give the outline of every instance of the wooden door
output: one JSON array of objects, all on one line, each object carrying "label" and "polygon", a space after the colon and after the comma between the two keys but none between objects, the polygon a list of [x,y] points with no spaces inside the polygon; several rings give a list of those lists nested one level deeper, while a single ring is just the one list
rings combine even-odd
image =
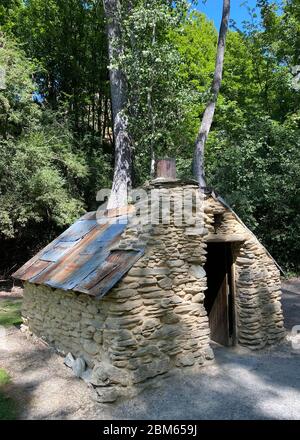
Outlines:
[{"label": "wooden door", "polygon": [[229,337],[228,330],[229,332],[228,311],[228,298],[227,285],[226,281],[227,276],[226,275],[217,293],[212,306],[209,316],[209,322],[211,333],[211,339],[223,345],[229,345]]}]

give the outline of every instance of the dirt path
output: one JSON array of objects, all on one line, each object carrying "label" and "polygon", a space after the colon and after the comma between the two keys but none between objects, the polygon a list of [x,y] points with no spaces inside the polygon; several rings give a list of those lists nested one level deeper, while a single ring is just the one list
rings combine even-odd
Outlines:
[{"label": "dirt path", "polygon": [[11,282],[4,282],[0,280],[0,301],[3,300],[14,300],[22,298],[22,294],[23,290],[19,285],[15,285]]},{"label": "dirt path", "polygon": [[[300,353],[292,353],[290,342],[285,342],[276,347],[258,352],[251,352],[243,348],[229,348],[217,347],[216,352],[216,362],[207,368],[200,374],[183,374],[179,372],[161,381],[160,386],[142,393],[135,398],[112,405],[98,404],[91,399],[91,392],[83,381],[74,378],[70,370],[63,366],[63,359],[41,343],[30,342],[16,328],[9,330],[5,340],[0,339],[0,366],[9,372],[13,380],[9,392],[19,402],[22,419],[300,419]],[[300,279],[284,283],[283,302],[287,330],[290,331],[293,325],[300,324]]]}]

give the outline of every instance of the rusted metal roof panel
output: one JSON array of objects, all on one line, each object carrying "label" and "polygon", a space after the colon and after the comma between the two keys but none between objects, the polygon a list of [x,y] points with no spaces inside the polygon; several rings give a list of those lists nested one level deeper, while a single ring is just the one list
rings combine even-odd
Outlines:
[{"label": "rusted metal roof panel", "polygon": [[112,223],[110,219],[102,218],[98,224],[94,213],[88,213],[76,222],[57,238],[17,271],[12,277],[38,284],[42,284],[65,290],[72,290],[89,294],[93,296],[100,297],[106,294],[123,276],[143,254],[143,249],[133,250],[116,250],[122,234],[127,227],[126,218],[119,218],[119,223]]},{"label": "rusted metal roof panel", "polygon": [[87,293],[88,291],[91,295],[99,297],[103,296],[113,287],[144,253],[143,249],[137,251],[133,250],[120,250],[112,251],[107,257],[100,269],[96,269],[87,276],[76,288],[76,290]]},{"label": "rusted metal roof panel", "polygon": [[67,242],[59,241],[58,243],[48,250],[47,250],[40,256],[40,260],[47,261],[55,262],[65,254],[70,251],[70,249],[74,246],[76,242]]},{"label": "rusted metal roof panel", "polygon": [[93,229],[97,226],[97,221],[95,220],[82,220],[80,219],[67,229],[60,237],[60,241],[65,242],[71,242],[76,241],[81,239]]},{"label": "rusted metal roof panel", "polygon": [[[93,240],[96,234],[101,232],[95,228],[81,240],[77,242],[73,242],[73,246],[71,246],[69,251],[58,258],[56,260],[53,264],[38,274],[33,278],[29,281],[39,284],[45,284],[51,280],[54,281],[58,279],[61,283],[64,278],[72,272],[72,265],[76,264],[77,255],[80,254],[81,249],[89,242]],[[44,254],[40,257],[43,258]]]},{"label": "rusted metal roof panel", "polygon": [[51,262],[39,260],[37,260],[27,268],[20,278],[20,279],[25,280],[29,280],[34,277],[39,273],[51,265]]}]

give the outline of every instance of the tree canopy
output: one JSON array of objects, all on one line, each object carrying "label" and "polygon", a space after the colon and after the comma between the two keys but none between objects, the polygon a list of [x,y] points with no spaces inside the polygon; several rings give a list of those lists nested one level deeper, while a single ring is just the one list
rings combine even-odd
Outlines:
[{"label": "tree canopy", "polygon": [[[109,76],[113,66],[109,60],[105,18],[102,0],[27,0],[4,0],[0,7],[0,67],[2,76],[0,98],[0,242],[5,254],[1,270],[9,270],[17,259],[21,262],[69,224],[85,210],[96,209],[96,190],[111,186],[115,158]],[[222,85],[218,99],[215,116],[205,151],[206,179],[231,205],[287,271],[299,271],[300,175],[300,82],[297,75],[300,71],[300,0],[287,0],[279,8],[277,1],[257,0],[260,16],[249,10],[249,17],[240,30],[233,24],[228,32]],[[133,184],[140,185],[151,176],[151,157],[176,156],[179,176],[191,177],[195,137],[209,96],[214,70],[218,33],[212,21],[192,8],[188,9],[185,1],[139,1],[122,3],[122,40],[124,51],[116,62],[124,71],[127,91],[126,110],[133,148]]]}]

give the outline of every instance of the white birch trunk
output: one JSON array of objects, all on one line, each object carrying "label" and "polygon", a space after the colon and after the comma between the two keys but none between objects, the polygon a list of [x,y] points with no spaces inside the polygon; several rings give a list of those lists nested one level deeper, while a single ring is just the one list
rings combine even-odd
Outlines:
[{"label": "white birch trunk", "polygon": [[[126,80],[121,70],[117,67],[110,68],[110,79],[114,138],[115,142],[115,161],[114,174],[111,194],[108,201],[107,209],[116,209],[127,205],[128,190],[132,187],[132,142],[128,130],[128,121],[125,112],[127,99],[126,86]],[[121,5],[120,0],[103,0],[105,14],[107,22],[107,32],[109,57],[110,63],[115,65],[119,58],[123,52],[120,23],[121,15]]]}]

